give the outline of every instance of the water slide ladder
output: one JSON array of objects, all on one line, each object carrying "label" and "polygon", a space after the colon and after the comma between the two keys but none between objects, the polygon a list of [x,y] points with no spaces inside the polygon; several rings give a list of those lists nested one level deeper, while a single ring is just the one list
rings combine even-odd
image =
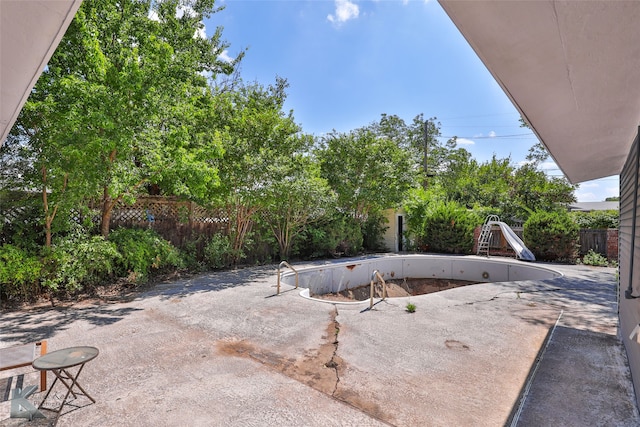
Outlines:
[{"label": "water slide ladder", "polygon": [[480,234],[478,240],[477,251],[477,255],[483,254],[488,257],[489,253],[490,244],[492,236],[492,227],[493,223],[501,221],[497,215],[491,215],[487,216],[483,225],[482,225]]}]

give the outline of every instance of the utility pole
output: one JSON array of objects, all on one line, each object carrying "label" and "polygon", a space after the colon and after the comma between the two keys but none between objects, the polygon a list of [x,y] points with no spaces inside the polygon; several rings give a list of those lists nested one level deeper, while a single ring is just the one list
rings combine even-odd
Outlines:
[{"label": "utility pole", "polygon": [[428,154],[429,138],[430,140],[429,133],[429,120],[427,119],[424,124],[424,141],[423,164],[423,170],[424,174],[423,183],[423,188],[426,190],[428,186]]}]

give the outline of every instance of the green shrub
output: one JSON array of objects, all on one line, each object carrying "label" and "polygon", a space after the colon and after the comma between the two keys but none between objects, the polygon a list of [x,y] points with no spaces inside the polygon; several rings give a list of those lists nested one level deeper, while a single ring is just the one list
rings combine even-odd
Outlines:
[{"label": "green shrub", "polygon": [[608,266],[609,264],[607,258],[591,249],[583,256],[582,263],[586,265],[599,266]]},{"label": "green shrub", "polygon": [[170,268],[179,268],[183,266],[183,262],[178,250],[169,242],[160,237],[156,232],[150,229],[135,229],[121,228],[113,231],[110,235],[109,240],[115,243],[122,257],[118,267],[118,271],[121,276],[128,277],[133,281],[138,282],[145,282],[151,273],[164,270]]},{"label": "green shrub", "polygon": [[427,210],[423,225],[422,241],[425,245],[425,249],[435,252],[454,253],[470,253],[473,248],[473,242],[474,230],[481,222],[480,218],[472,212],[455,202],[437,202],[432,204]]},{"label": "green shrub", "polygon": [[380,213],[376,213],[374,214],[370,214],[362,226],[363,242],[363,246],[365,250],[375,252],[385,250],[384,239],[384,234],[389,227],[387,226],[388,220]]},{"label": "green shrub", "polygon": [[527,246],[535,255],[537,259],[553,261],[551,260],[573,262],[577,256],[579,232],[579,227],[571,218],[568,212],[564,211],[535,211],[525,223],[523,233],[524,241]]},{"label": "green shrub", "polygon": [[571,217],[580,229],[608,229],[610,228],[617,229],[619,224],[619,212],[616,210],[607,210],[605,211],[600,211],[582,212],[578,211],[570,213]]},{"label": "green shrub", "polygon": [[297,236],[292,253],[306,259],[311,259],[330,256],[338,245],[339,241],[334,234],[330,232],[325,224],[317,224],[313,225],[307,225],[303,231]]},{"label": "green shrub", "polygon": [[89,286],[105,283],[114,279],[116,268],[122,258],[114,243],[107,241],[101,236],[89,236],[81,232],[76,232],[56,241],[50,250],[45,250],[44,262],[46,269],[43,278],[43,285],[52,290],[63,290],[71,292],[82,290]]},{"label": "green shrub", "polygon": [[363,250],[363,235],[361,225],[361,223],[350,215],[340,214],[335,216],[330,226],[329,232],[331,237],[330,238],[337,240],[338,244],[334,249],[334,253],[350,256],[356,255]]},{"label": "green shrub", "polygon": [[194,232],[190,238],[185,240],[179,250],[185,266],[189,271],[198,272],[204,271],[206,268],[203,253],[203,249],[205,245],[204,241],[205,237]]},{"label": "green shrub", "polygon": [[205,246],[203,253],[203,259],[206,265],[210,268],[219,269],[227,267],[231,265],[232,258],[232,246],[228,236],[220,234],[214,234]]},{"label": "green shrub", "polygon": [[42,207],[40,199],[35,193],[17,192],[3,192],[0,195],[0,200],[2,200],[2,209],[0,209],[0,243],[6,243],[15,245],[34,253],[37,252],[44,242],[44,229],[41,222],[42,218]]},{"label": "green shrub", "polygon": [[40,287],[39,280],[42,268],[42,264],[37,256],[30,254],[26,251],[13,245],[5,244],[0,247],[0,299],[5,299],[21,301],[26,300],[33,300],[40,292]]},{"label": "green shrub", "polygon": [[294,250],[292,252],[303,258],[315,258],[319,257],[344,255],[349,256],[359,254],[363,249],[363,234],[361,222],[347,214],[336,213],[329,216],[321,222],[312,225],[308,225],[295,242]]}]

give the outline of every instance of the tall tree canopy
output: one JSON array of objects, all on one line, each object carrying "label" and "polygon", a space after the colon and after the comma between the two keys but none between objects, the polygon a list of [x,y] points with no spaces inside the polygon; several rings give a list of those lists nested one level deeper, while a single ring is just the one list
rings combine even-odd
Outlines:
[{"label": "tall tree canopy", "polygon": [[149,183],[160,183],[167,192],[202,199],[219,183],[214,159],[221,154],[219,132],[204,125],[213,105],[207,78],[233,72],[242,54],[232,63],[219,58],[226,45],[219,27],[210,38],[204,35],[203,19],[218,11],[214,6],[214,0],[168,0],[154,1],[126,0],[115,2],[108,0],[91,0],[83,3],[37,84],[13,131],[15,135],[35,144],[42,140],[50,152],[32,150],[38,158],[33,163],[34,168],[51,170],[40,173],[39,187],[46,186],[51,194],[69,188],[81,170],[87,188],[94,196],[100,194],[102,210],[102,235],[108,235],[111,211],[119,200],[134,197],[141,187]]},{"label": "tall tree canopy", "polygon": [[236,258],[241,256],[241,249],[252,230],[257,215],[264,210],[267,197],[267,191],[274,178],[274,170],[287,162],[294,162],[294,157],[309,150],[308,138],[298,138],[300,129],[294,120],[292,112],[284,112],[284,105],[288,83],[285,79],[277,78],[275,84],[266,86],[256,83],[248,84],[237,82],[233,91],[223,91],[217,95],[213,114],[209,118],[209,124],[212,128],[225,129],[224,138],[224,152],[218,163],[221,185],[217,190],[214,202],[221,206],[229,219],[227,233],[230,238]]},{"label": "tall tree canopy", "polygon": [[377,133],[368,126],[346,133],[332,132],[322,139],[316,152],[321,166],[322,174],[338,197],[338,205],[356,218],[364,220],[370,214],[399,205],[409,189],[415,181],[415,169],[412,167],[410,153],[400,147],[398,143],[383,135]]}]

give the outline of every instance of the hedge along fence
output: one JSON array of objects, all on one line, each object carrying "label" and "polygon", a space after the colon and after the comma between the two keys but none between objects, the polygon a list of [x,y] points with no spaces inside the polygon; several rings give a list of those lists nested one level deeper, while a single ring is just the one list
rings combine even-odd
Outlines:
[{"label": "hedge along fence", "polygon": [[206,209],[192,202],[161,196],[140,196],[134,204],[119,203],[113,208],[110,225],[111,230],[121,227],[151,228],[176,247],[182,247],[186,242],[195,240],[199,237],[203,237],[202,244],[214,234],[226,234],[228,218],[222,215],[220,211]]}]

